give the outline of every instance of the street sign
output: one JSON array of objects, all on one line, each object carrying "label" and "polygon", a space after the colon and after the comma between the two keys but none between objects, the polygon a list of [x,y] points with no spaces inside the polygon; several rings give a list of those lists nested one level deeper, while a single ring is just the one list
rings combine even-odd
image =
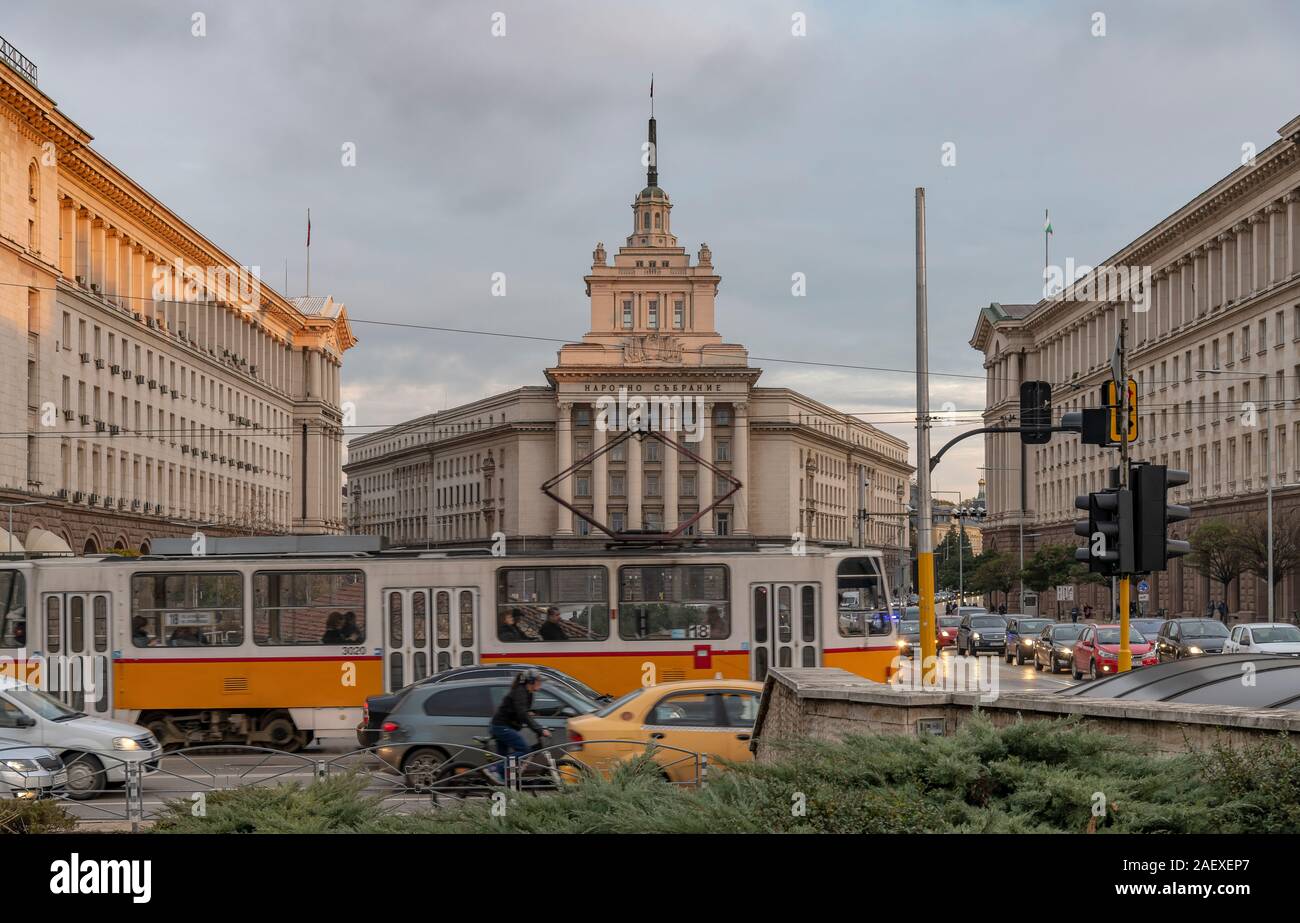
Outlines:
[{"label": "street sign", "polygon": [[1145,593],[1139,592],[1138,597],[1138,602],[1149,602],[1149,594]]},{"label": "street sign", "polygon": [[1074,585],[1063,585],[1055,587],[1057,602],[1072,602],[1074,599]]},{"label": "street sign", "polygon": [[[1121,432],[1120,407],[1120,399],[1115,381],[1109,380],[1102,384],[1101,400],[1108,413],[1109,425],[1108,439],[1113,444],[1117,444],[1125,439]],[[1138,435],[1137,384],[1131,377],[1128,381],[1128,426],[1127,441],[1131,443],[1137,440]]]},{"label": "street sign", "polygon": [[1143,594],[1148,593],[1150,588],[1149,583],[1146,579],[1143,579],[1138,582],[1137,587],[1138,592]]}]

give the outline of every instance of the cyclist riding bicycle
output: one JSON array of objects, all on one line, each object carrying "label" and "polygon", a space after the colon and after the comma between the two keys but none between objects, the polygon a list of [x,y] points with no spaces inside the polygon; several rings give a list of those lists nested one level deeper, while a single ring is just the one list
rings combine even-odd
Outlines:
[{"label": "cyclist riding bicycle", "polygon": [[489,732],[502,756],[524,756],[531,751],[520,731],[527,725],[540,738],[549,738],[550,732],[537,723],[531,712],[534,694],[541,688],[541,676],[536,670],[527,670],[516,675],[512,685],[491,719]]}]

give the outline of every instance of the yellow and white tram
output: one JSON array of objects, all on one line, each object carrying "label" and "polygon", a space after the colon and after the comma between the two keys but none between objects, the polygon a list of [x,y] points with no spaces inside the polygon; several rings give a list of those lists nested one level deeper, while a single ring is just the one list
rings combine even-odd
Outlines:
[{"label": "yellow and white tram", "polygon": [[897,651],[896,621],[889,615],[889,591],[880,553],[862,549],[790,553],[789,548],[731,551],[625,549],[492,557],[485,552],[384,552],[366,536],[210,539],[197,557],[187,540],[156,540],[151,556],[0,560],[0,657],[4,672],[23,670],[78,709],[147,725],[163,742],[254,742],[296,749],[312,737],[351,737],[367,696],[398,689],[427,675],[471,664],[524,662],[553,666],[615,696],[647,682],[720,677],[763,679],[769,666],[836,666],[881,681],[888,680]]}]

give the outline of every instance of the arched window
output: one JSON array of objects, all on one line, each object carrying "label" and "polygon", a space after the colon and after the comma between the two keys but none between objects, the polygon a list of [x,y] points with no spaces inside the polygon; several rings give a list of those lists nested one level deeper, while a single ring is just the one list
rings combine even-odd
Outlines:
[{"label": "arched window", "polygon": [[644,215],[643,225],[645,229],[650,229],[651,216],[649,212],[645,212]]},{"label": "arched window", "polygon": [[29,166],[28,179],[28,183],[29,187],[28,191],[29,199],[32,203],[37,203],[39,196],[39,169],[37,164],[34,160]]},{"label": "arched window", "polygon": [[656,212],[654,216],[654,225],[656,229],[660,229],[662,225],[661,224],[661,213]]}]

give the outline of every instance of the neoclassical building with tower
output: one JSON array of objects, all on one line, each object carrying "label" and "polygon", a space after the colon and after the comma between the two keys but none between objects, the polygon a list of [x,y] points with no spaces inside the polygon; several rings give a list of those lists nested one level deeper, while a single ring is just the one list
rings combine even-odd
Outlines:
[{"label": "neoclassical building with tower", "polygon": [[[796,532],[817,543],[878,546],[894,553],[907,528],[902,513],[910,472],[907,443],[794,390],[757,386],[763,370],[750,364],[746,346],[724,339],[715,312],[720,279],[709,246],[702,242],[692,257],[674,232],[672,199],[659,183],[657,158],[652,158],[644,185],[631,202],[632,229],[613,256],[597,243],[584,282],[589,304],[588,333],[560,348],[555,365],[544,370],[545,384],[527,385],[350,440],[347,466],[351,531],[384,535],[397,544],[442,545],[487,542],[495,531],[540,547],[565,547],[610,540],[587,520],[608,524],[612,531],[670,532],[705,511],[685,534],[714,544],[789,543]],[[618,409],[639,398],[653,406],[680,407],[681,431],[668,434],[710,465],[706,466],[654,439],[625,439],[600,452],[617,434],[604,420],[621,420]],[[541,484],[593,455],[553,489],[579,516],[542,493]],[[860,475],[866,475],[868,519],[861,539],[857,533]],[[649,141],[657,142],[654,116],[649,120]],[[741,486],[712,510],[737,482]]]}]

